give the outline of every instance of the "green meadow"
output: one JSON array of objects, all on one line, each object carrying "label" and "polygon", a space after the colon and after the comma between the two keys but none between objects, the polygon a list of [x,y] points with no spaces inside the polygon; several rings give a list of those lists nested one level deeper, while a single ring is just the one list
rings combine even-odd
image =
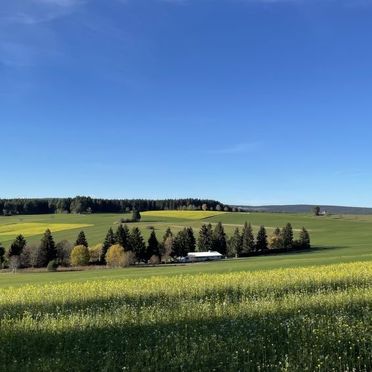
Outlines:
[{"label": "green meadow", "polygon": [[[126,268],[122,269],[90,268],[83,271],[34,272],[20,271],[14,274],[4,270],[0,275],[0,358],[6,371],[124,371],[239,371],[370,371],[372,367],[370,352],[372,345],[371,315],[372,293],[372,216],[338,216],[318,217],[297,214],[182,212],[143,212],[141,222],[130,225],[139,226],[146,239],[153,228],[160,239],[168,226],[175,232],[187,226],[193,227],[196,236],[201,224],[223,222],[228,235],[247,221],[252,223],[256,232],[260,225],[266,225],[268,232],[291,221],[295,234],[304,226],[311,232],[313,248],[304,252],[225,260],[218,262]],[[79,231],[84,230],[91,245],[101,242],[110,226],[114,228],[125,215],[97,214],[93,215],[47,215],[0,218],[0,234],[3,244],[8,246],[17,233],[23,232],[30,243],[37,243],[46,227],[50,228],[56,241],[64,239],[74,241]]]},{"label": "green meadow", "polygon": [[[106,279],[123,277],[128,278],[148,277],[155,275],[176,275],[182,273],[192,274],[205,273],[216,273],[263,270],[363,261],[368,261],[372,259],[372,216],[355,216],[351,215],[319,217],[301,214],[240,213],[173,211],[163,212],[144,212],[140,223],[130,224],[130,227],[139,226],[145,238],[148,238],[152,228],[154,228],[159,240],[169,226],[175,233],[187,226],[193,227],[196,236],[201,224],[222,222],[228,235],[237,227],[241,227],[245,221],[251,222],[257,232],[259,225],[266,225],[269,234],[276,226],[282,227],[288,222],[292,223],[295,233],[304,226],[310,231],[313,249],[309,252],[281,254],[201,264],[159,267],[116,269],[98,269],[82,271],[50,273],[20,273],[15,276],[8,273],[0,273],[0,287],[30,283],[42,283],[58,281],[81,281],[99,278]],[[18,233],[24,233],[29,243],[38,243],[45,228],[50,227],[56,242],[65,239],[73,242],[81,228],[85,231],[89,244],[93,245],[102,242],[109,227],[116,228],[121,218],[127,218],[129,215],[111,214],[97,214],[77,215],[56,214],[48,215],[0,217],[0,240],[7,248]],[[26,226],[32,226],[34,230],[28,229],[22,230]]]}]

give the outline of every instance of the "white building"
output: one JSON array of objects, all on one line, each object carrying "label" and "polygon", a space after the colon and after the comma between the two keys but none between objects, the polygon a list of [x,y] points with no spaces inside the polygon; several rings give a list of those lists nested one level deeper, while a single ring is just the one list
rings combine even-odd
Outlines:
[{"label": "white building", "polygon": [[192,252],[188,253],[187,257],[187,261],[194,262],[207,261],[211,261],[220,260],[224,258],[224,256],[218,252],[216,251],[208,251],[206,252]]}]

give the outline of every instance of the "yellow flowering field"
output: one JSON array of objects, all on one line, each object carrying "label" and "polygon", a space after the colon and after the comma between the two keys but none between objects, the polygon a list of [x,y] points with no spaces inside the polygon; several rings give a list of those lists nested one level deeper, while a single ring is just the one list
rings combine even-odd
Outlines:
[{"label": "yellow flowering field", "polygon": [[103,280],[57,284],[35,285],[3,289],[0,293],[0,358],[7,371],[64,371],[68,370],[79,371],[105,370],[110,371],[212,371],[370,371],[372,367],[371,353],[372,345],[372,262],[355,263],[292,269],[279,269],[268,271],[150,277],[137,279]]}]

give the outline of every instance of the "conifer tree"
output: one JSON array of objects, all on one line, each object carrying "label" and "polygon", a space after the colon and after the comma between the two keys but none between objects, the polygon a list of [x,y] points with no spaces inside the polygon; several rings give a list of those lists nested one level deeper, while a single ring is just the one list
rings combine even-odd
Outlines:
[{"label": "conifer tree", "polygon": [[203,251],[207,251],[212,250],[213,246],[212,228],[210,224],[208,225],[203,224],[199,232],[198,243],[198,251],[202,252]]},{"label": "conifer tree", "polygon": [[44,259],[44,262],[39,262],[42,266],[46,266],[48,263],[57,258],[57,251],[55,243],[52,235],[50,230],[48,228],[45,232],[40,245],[39,249],[41,260]]},{"label": "conifer tree", "polygon": [[159,242],[158,242],[155,231],[153,229],[152,231],[149,238],[148,243],[146,255],[146,260],[149,260],[152,256],[156,256],[160,258]]},{"label": "conifer tree", "polygon": [[185,241],[186,251],[187,253],[191,252],[195,252],[196,244],[196,240],[194,236],[193,229],[190,227],[188,227],[184,229]]},{"label": "conifer tree", "polygon": [[287,249],[291,249],[293,246],[293,231],[292,227],[290,223],[288,223],[283,229],[282,231],[283,247]]},{"label": "conifer tree", "polygon": [[223,226],[221,222],[219,222],[216,226],[213,233],[213,250],[214,250],[222,254],[222,255],[226,255],[227,251],[226,235]]},{"label": "conifer tree", "polygon": [[75,243],[75,246],[84,246],[88,248],[88,244],[84,231],[81,231],[79,234]]},{"label": "conifer tree", "polygon": [[229,257],[238,257],[241,255],[242,247],[242,237],[240,233],[239,228],[236,228],[233,235],[229,240],[228,244],[227,255]]},{"label": "conifer tree", "polygon": [[20,256],[22,253],[22,252],[26,245],[26,241],[23,235],[18,235],[14,241],[11,245],[8,252],[8,257],[16,256]]},{"label": "conifer tree", "polygon": [[256,242],[256,251],[260,251],[262,252],[267,250],[268,246],[267,235],[266,230],[264,226],[261,226],[258,232]]},{"label": "conifer tree", "polygon": [[127,251],[131,250],[128,243],[129,239],[129,230],[127,226],[128,225],[124,225],[120,224],[119,225],[116,232],[115,237],[116,244],[118,244],[123,247],[125,251]]},{"label": "conifer tree", "polygon": [[134,227],[131,232],[129,239],[131,248],[134,253],[136,257],[137,261],[145,261],[146,259],[146,245],[144,241],[143,237],[138,227]]},{"label": "conifer tree", "polygon": [[304,249],[308,249],[311,247],[310,236],[308,232],[305,227],[303,227],[300,233],[300,237],[299,242],[300,247]]},{"label": "conifer tree", "polygon": [[101,258],[101,262],[102,264],[105,263],[105,257],[108,250],[112,245],[116,244],[116,240],[115,236],[111,227],[110,227],[107,233],[104,241],[102,247]]},{"label": "conifer tree", "polygon": [[254,251],[255,249],[255,243],[252,226],[246,222],[243,229],[242,236],[242,245],[241,254],[244,255],[248,254]]}]

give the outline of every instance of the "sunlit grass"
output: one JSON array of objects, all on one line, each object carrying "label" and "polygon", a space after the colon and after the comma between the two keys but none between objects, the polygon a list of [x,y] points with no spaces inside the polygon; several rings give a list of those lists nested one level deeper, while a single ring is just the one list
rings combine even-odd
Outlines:
[{"label": "sunlit grass", "polygon": [[229,370],[301,371],[305,370],[368,371],[372,368],[370,354],[371,347],[372,262],[359,262],[318,267],[218,274],[182,275],[167,277],[159,277],[52,284],[3,289],[0,293],[0,360],[12,370],[130,370],[138,371],[161,370]]},{"label": "sunlit grass", "polygon": [[219,216],[224,214],[227,212],[209,211],[189,211],[175,210],[172,210],[168,211],[152,211],[142,212],[141,215],[145,217],[157,217],[174,218],[181,219],[198,220],[216,216]]}]

